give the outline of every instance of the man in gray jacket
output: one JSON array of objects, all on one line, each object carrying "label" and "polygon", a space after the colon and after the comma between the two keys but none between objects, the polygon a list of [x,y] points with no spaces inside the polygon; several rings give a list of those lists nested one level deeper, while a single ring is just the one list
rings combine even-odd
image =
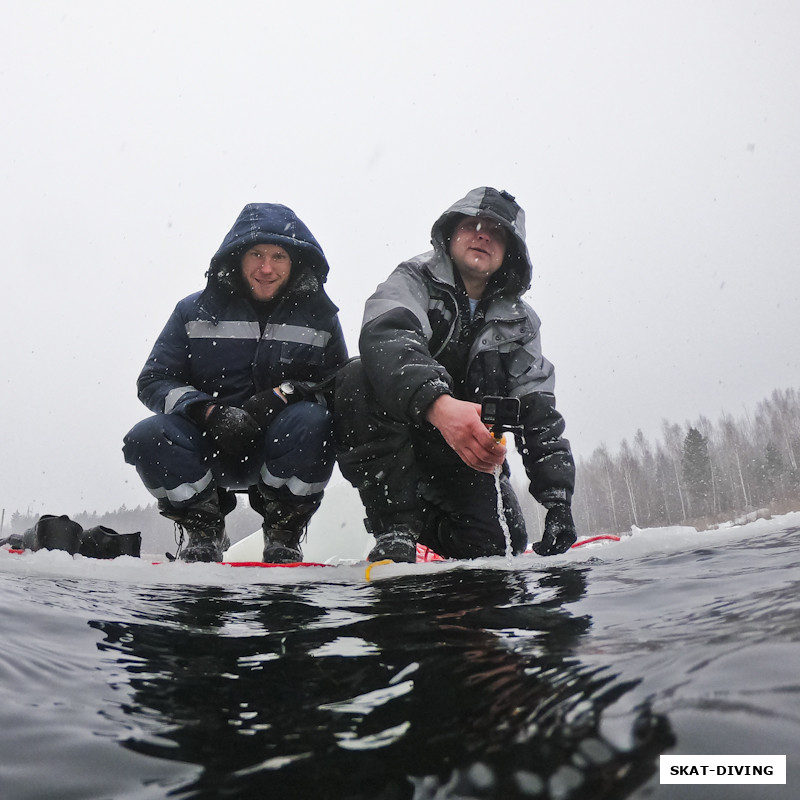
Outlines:
[{"label": "man in gray jacket", "polygon": [[481,400],[488,395],[520,399],[520,428],[514,434],[534,497],[548,509],[542,540],[533,546],[541,556],[565,552],[577,538],[570,507],[574,484],[574,464],[568,441],[562,437],[565,423],[555,407],[553,366],[542,356],[537,315],[521,298],[530,285],[532,267],[525,240],[524,213],[510,194],[483,186],[473,190],[442,214],[432,228],[433,250],[400,264],[367,301],[360,339],[361,358],[350,361],[337,375],[335,410],[337,455],[342,474],[358,489],[367,514],[366,527],[377,539],[368,560],[414,561],[418,541],[444,557],[467,558],[503,554],[508,548],[497,510],[497,471],[513,553],[526,549],[527,534],[519,503],[510,483],[505,446],[495,440],[481,419]]}]

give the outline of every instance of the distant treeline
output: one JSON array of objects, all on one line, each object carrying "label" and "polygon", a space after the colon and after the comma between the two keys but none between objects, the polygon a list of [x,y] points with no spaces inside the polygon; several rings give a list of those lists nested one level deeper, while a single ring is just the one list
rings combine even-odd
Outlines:
[{"label": "distant treeline", "polygon": [[753,414],[744,413],[738,417],[723,415],[715,424],[703,416],[694,422],[681,425],[663,422],[661,440],[651,444],[639,430],[631,443],[624,439],[616,453],[611,453],[605,445],[598,447],[589,459],[581,459],[577,466],[577,486],[574,505],[575,517],[580,530],[596,532],[621,532],[636,527],[656,527],[687,523],[700,527],[735,518],[762,507],[782,511],[800,508],[800,396],[796,389],[774,390],[770,397],[758,404]]}]

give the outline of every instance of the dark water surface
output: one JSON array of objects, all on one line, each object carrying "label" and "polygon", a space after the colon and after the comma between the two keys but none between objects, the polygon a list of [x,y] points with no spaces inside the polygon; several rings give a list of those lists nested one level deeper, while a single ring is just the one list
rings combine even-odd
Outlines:
[{"label": "dark water surface", "polygon": [[[357,569],[321,571],[318,580],[294,583],[282,569],[280,581],[231,585],[141,583],[103,578],[103,572],[65,576],[0,568],[4,612],[0,621],[0,796],[1,800],[93,798],[367,798],[423,800],[443,798],[795,798],[800,796],[800,559],[795,528],[756,535],[709,539],[675,552],[600,549],[597,556],[574,562],[516,559],[514,564],[393,577],[367,583]],[[660,786],[657,767],[659,754],[787,754],[787,786]]]}]

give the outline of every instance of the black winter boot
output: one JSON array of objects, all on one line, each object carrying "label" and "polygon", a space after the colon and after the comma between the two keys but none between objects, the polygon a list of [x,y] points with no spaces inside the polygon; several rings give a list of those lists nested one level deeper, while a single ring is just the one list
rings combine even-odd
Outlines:
[{"label": "black winter boot", "polygon": [[269,564],[281,564],[298,563],[303,561],[303,554],[300,545],[300,539],[303,534],[290,530],[284,530],[268,527],[265,522],[262,526],[264,537],[264,545],[262,561]]},{"label": "black winter boot", "polygon": [[262,484],[250,489],[249,493],[251,505],[263,518],[264,547],[262,559],[266,563],[300,563],[304,557],[299,543],[305,536],[307,526],[311,518],[319,507],[322,499],[322,493],[308,497],[298,497],[283,489],[275,489]]},{"label": "black winter boot", "polygon": [[78,552],[83,531],[82,526],[65,515],[58,516],[43,514],[31,529],[26,530],[23,536],[23,547],[35,551],[42,549],[67,551],[71,556]]},{"label": "black winter boot", "polygon": [[399,522],[392,524],[382,523],[378,524],[366,518],[365,525],[368,531],[374,535],[376,544],[367,555],[368,562],[387,560],[397,562],[416,563],[416,544],[420,535],[421,525],[413,522]]},{"label": "black winter boot", "polygon": [[178,553],[178,558],[186,562],[221,562],[225,551],[231,546],[225,531],[224,515],[221,511],[219,497],[215,488],[201,493],[192,504],[180,508],[171,506],[164,498],[158,501],[159,510],[162,515],[174,521],[182,532],[188,536],[188,543]]},{"label": "black winter boot", "polygon": [[112,559],[124,555],[139,557],[141,549],[141,532],[121,534],[114,530],[104,526],[96,526],[82,531],[79,552],[82,556],[99,559]]}]

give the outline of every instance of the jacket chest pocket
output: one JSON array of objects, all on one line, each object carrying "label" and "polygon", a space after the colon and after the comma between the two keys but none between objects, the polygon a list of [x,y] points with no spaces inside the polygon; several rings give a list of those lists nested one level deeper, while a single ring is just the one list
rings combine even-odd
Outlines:
[{"label": "jacket chest pocket", "polygon": [[538,348],[538,338],[535,330],[531,329],[530,325],[520,321],[510,322],[493,321],[477,336],[475,346],[477,351],[495,351],[503,355],[513,354],[521,349]]},{"label": "jacket chest pocket", "polygon": [[324,346],[330,338],[330,334],[304,327],[287,325],[268,325],[260,342],[256,368],[279,373],[281,378],[304,380],[310,380],[319,374],[324,354]]},{"label": "jacket chest pocket", "polygon": [[534,346],[533,342],[529,342],[522,344],[517,342],[514,347],[505,352],[501,352],[501,357],[506,371],[511,378],[517,379],[534,369],[540,367],[541,355],[537,347]]},{"label": "jacket chest pocket", "polygon": [[280,352],[279,363],[284,366],[293,365],[306,365],[310,367],[316,367],[322,364],[322,360],[323,352],[321,348],[305,345],[282,342],[280,348]]},{"label": "jacket chest pocket", "polygon": [[524,379],[524,376],[535,370],[540,359],[539,340],[536,332],[524,321],[507,322],[495,321],[480,333],[476,341],[476,357],[473,363],[478,373],[472,377],[471,384],[480,387],[479,392],[491,394],[507,394]]}]

